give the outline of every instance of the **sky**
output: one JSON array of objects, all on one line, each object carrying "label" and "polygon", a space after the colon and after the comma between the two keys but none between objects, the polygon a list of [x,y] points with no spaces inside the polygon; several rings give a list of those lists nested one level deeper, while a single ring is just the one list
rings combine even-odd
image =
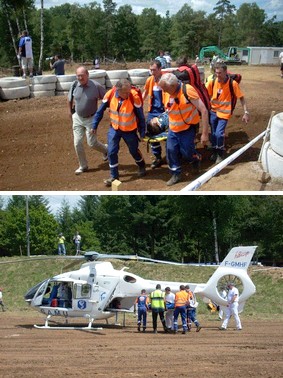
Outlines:
[{"label": "sky", "polygon": [[[169,0],[114,0],[118,8],[123,5],[131,5],[134,13],[139,14],[142,12],[143,8],[154,8],[158,14],[164,16],[167,10],[172,15],[179,11],[186,2],[194,11],[205,10],[207,14],[211,14],[218,0],[210,1],[212,0],[188,0],[190,1],[180,0],[177,1]],[[252,0],[230,0],[231,5],[235,5],[237,9],[244,3],[257,3],[259,8],[263,9],[269,18],[270,18],[276,15],[279,22],[283,20],[283,0],[260,0],[256,1]],[[62,0],[44,0],[44,4],[45,8],[62,5],[68,1]],[[67,3],[76,3],[82,6],[85,4],[87,5],[95,0],[71,0]],[[35,3],[38,8],[40,5],[40,0],[36,0]],[[102,5],[102,0],[97,0],[96,2]]]}]

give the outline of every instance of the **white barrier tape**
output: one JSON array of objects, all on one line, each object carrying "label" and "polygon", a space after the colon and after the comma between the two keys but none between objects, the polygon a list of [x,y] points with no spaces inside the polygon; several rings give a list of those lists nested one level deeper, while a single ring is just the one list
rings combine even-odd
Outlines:
[{"label": "white barrier tape", "polygon": [[182,189],[180,190],[183,191],[194,191],[196,190],[218,173],[248,149],[260,139],[264,136],[267,131],[266,129],[264,132],[263,132],[243,147],[224,160],[220,163],[198,178]]}]

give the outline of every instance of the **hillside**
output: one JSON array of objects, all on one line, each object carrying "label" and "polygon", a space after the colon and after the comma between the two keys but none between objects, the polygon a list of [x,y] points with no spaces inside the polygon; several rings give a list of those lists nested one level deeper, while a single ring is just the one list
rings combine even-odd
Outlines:
[{"label": "hillside", "polygon": [[[5,258],[0,259],[0,263],[1,274],[0,285],[3,290],[3,298],[5,303],[9,310],[15,312],[20,311],[29,312],[30,310],[23,299],[24,294],[33,286],[45,279],[61,273],[67,271],[78,269],[81,264],[57,259],[51,260],[38,261],[27,262],[27,258],[14,258],[14,259],[23,261],[2,265],[2,262],[14,260]],[[282,268],[255,267],[250,267],[249,273],[255,285],[257,290],[256,294],[249,299],[244,310],[244,316],[250,316],[260,318],[282,317],[283,311],[282,295],[283,287],[283,272]],[[128,271],[147,279],[166,280],[171,281],[203,283],[207,281],[214,271],[214,267],[174,266],[149,264],[131,261],[127,262],[117,261],[112,261],[115,268],[120,269],[126,265],[129,269]],[[198,311],[200,315],[208,315],[209,313],[205,304],[201,301]]]}]

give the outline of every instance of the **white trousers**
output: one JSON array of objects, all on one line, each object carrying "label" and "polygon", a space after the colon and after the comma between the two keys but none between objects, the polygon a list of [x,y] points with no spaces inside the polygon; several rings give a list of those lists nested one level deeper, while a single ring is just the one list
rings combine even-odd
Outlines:
[{"label": "white trousers", "polygon": [[166,327],[170,329],[173,329],[174,312],[174,309],[170,309],[166,311],[165,320],[166,318]]},{"label": "white trousers", "polygon": [[88,166],[85,152],[83,144],[84,135],[86,135],[87,143],[90,147],[102,153],[103,154],[107,154],[107,149],[106,145],[98,141],[96,135],[91,132],[92,126],[93,117],[87,118],[80,117],[76,112],[72,115],[73,124],[74,146],[79,162],[81,168],[87,168]]},{"label": "white trousers", "polygon": [[228,308],[227,306],[226,316],[224,322],[222,323],[222,327],[226,329],[227,328],[230,317],[233,316],[235,320],[237,329],[241,329],[242,327],[240,319],[238,313],[238,302],[234,302],[231,304],[229,304]]}]

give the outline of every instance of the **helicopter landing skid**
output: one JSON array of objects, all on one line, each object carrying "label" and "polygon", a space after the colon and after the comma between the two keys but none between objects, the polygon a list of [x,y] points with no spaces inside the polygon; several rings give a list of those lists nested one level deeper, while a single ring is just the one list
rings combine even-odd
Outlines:
[{"label": "helicopter landing skid", "polygon": [[[45,323],[46,324],[42,326],[36,325],[33,326],[38,329],[59,330],[79,330],[92,331],[101,330],[104,328],[100,327],[92,327],[92,324],[94,320],[95,319],[91,318],[87,327],[71,327],[67,325],[65,326],[49,326],[49,324],[48,323],[52,315],[48,315],[46,318]],[[68,324],[67,318],[66,320],[66,324]]]}]

